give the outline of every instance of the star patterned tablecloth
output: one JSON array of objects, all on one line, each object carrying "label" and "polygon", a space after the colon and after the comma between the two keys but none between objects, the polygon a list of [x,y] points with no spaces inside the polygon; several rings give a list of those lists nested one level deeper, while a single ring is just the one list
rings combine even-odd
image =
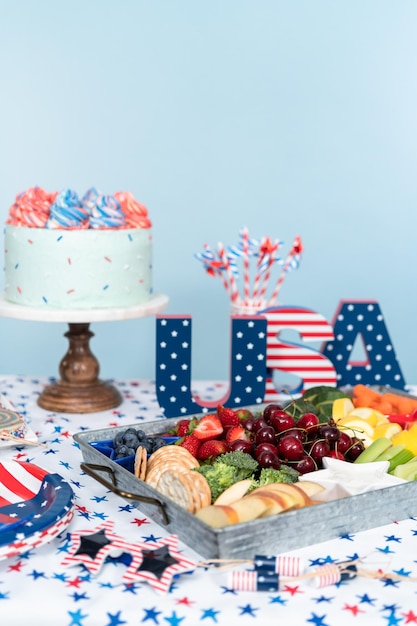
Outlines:
[{"label": "star patterned tablecloth", "polygon": [[[82,565],[63,566],[63,562],[71,551],[71,537],[93,535],[108,526],[122,541],[151,545],[168,541],[166,531],[149,519],[131,503],[112,493],[80,469],[81,453],[71,435],[82,430],[135,424],[161,417],[153,381],[114,381],[125,399],[117,409],[99,413],[80,415],[52,413],[37,406],[37,398],[49,379],[0,375],[0,391],[26,419],[44,446],[12,446],[0,449],[0,461],[29,461],[51,473],[57,473],[69,483],[75,493],[75,515],[63,532],[44,545],[14,557],[0,560],[0,620],[6,626],[120,626],[124,625],[167,626],[212,626],[285,624],[323,626],[374,626],[417,625],[417,517],[294,551],[287,556],[300,557],[308,568],[361,558],[369,570],[394,573],[395,577],[368,578],[361,576],[319,588],[309,580],[286,579],[277,591],[237,591],[230,586],[230,571],[200,567],[174,575],[167,593],[160,593],[144,580],[122,581],[127,563],[111,554],[96,573],[92,573]],[[194,391],[207,400],[219,398],[226,389],[225,383],[195,382]],[[184,557],[196,564],[202,557],[181,542],[177,548]]]}]

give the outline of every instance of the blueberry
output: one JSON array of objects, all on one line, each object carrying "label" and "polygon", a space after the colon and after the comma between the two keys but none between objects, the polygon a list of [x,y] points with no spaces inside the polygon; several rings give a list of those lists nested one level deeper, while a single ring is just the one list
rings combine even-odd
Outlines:
[{"label": "blueberry", "polygon": [[146,450],[148,454],[151,454],[153,451],[153,444],[151,439],[146,440],[148,441],[141,442],[141,446]]},{"label": "blueberry", "polygon": [[146,441],[147,439],[147,435],[145,432],[145,431],[139,429],[137,430],[136,431],[136,435],[139,441]]},{"label": "blueberry", "polygon": [[128,456],[128,448],[126,445],[122,444],[118,446],[117,446],[115,450],[116,455],[119,459],[121,455],[123,458],[124,456]]},{"label": "blueberry", "polygon": [[130,434],[124,436],[124,442],[128,447],[136,449],[139,445],[139,441],[136,435]]},{"label": "blueberry", "polygon": [[122,432],[117,433],[114,438],[113,441],[114,447],[119,446],[117,445],[123,444],[124,432],[120,431]]},{"label": "blueberry", "polygon": [[164,439],[160,437],[156,437],[152,439],[153,444],[152,442],[153,451],[155,451],[160,448],[166,445],[166,443]]},{"label": "blueberry", "polygon": [[132,428],[127,428],[124,432],[124,437],[132,435],[137,436],[136,431],[135,429],[131,427]]}]

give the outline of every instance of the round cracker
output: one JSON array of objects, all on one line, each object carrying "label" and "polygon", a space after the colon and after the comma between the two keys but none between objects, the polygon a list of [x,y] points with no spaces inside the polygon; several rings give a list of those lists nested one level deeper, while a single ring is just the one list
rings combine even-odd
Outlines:
[{"label": "round cracker", "polygon": [[185,469],[190,470],[196,468],[196,463],[187,458],[184,458],[173,455],[175,456],[162,457],[154,460],[151,464],[148,459],[148,469],[151,469],[159,467],[165,467],[170,468],[175,466],[179,466]]},{"label": "round cracker", "polygon": [[190,512],[193,512],[194,508],[194,500],[193,498],[191,481],[189,473],[175,473],[171,471],[165,471],[162,474],[158,484],[158,489],[160,492],[174,501],[181,507],[186,509]]},{"label": "round cracker", "polygon": [[145,479],[147,468],[147,453],[146,449],[141,446],[139,446],[136,451],[135,455],[134,466],[134,472],[135,476],[143,480]]},{"label": "round cracker", "polygon": [[190,463],[194,463],[194,466],[199,466],[199,463],[187,449],[179,445],[168,445],[160,448],[151,454],[148,462],[152,465],[157,459],[162,458],[166,459],[169,458],[180,458],[188,459]]},{"label": "round cracker", "polygon": [[193,481],[197,488],[199,495],[199,500],[196,506],[196,511],[200,508],[207,506],[211,504],[211,491],[208,483],[206,478],[202,474],[198,472],[190,472]]},{"label": "round cracker", "polygon": [[169,464],[165,463],[161,463],[152,467],[147,470],[145,478],[145,482],[150,485],[156,489],[158,489],[158,485],[161,477],[165,472],[170,472],[174,474],[181,474],[186,473],[190,470],[183,465],[173,462]]}]

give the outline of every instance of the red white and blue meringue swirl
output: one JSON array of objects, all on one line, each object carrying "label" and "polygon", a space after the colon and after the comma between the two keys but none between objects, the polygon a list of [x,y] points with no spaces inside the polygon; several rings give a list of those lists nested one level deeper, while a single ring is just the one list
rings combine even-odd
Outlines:
[{"label": "red white and blue meringue swirl", "polygon": [[52,229],[79,229],[88,228],[88,212],[83,206],[75,191],[67,188],[59,193],[50,208],[50,215],[45,227]]},{"label": "red white and blue meringue swirl", "polygon": [[15,226],[21,226],[35,228],[62,229],[146,229],[151,228],[151,223],[146,206],[138,202],[131,192],[117,192],[113,195],[104,195],[92,186],[81,199],[74,190],[67,188],[63,189],[60,193],[56,192],[50,193],[37,186],[17,195],[15,201],[9,210],[8,217],[6,223]]}]

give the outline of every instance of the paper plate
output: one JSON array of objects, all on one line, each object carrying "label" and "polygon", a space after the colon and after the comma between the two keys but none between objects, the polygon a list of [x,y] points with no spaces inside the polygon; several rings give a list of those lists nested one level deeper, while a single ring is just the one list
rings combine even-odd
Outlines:
[{"label": "paper plate", "polygon": [[[27,442],[37,443],[38,438],[29,425],[24,417],[17,411],[15,409],[8,399],[2,394],[0,394],[0,448],[13,446],[28,445]],[[13,439],[6,437],[1,435],[11,435]],[[18,441],[23,438],[26,441]]]},{"label": "paper plate", "polygon": [[45,544],[62,532],[71,521],[74,514],[74,494],[72,489],[66,481],[58,474],[50,474],[45,470],[31,463],[15,461],[0,462],[0,560],[13,557]]}]

